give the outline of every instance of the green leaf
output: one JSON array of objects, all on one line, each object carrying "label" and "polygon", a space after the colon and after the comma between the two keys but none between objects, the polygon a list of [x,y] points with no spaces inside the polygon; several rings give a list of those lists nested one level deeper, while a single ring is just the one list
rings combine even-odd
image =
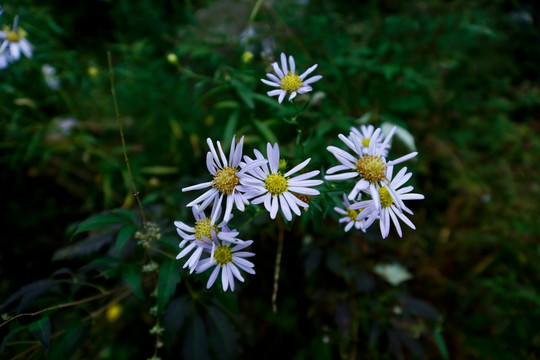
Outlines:
[{"label": "green leaf", "polygon": [[124,282],[133,293],[142,300],[145,298],[141,282],[142,279],[141,266],[136,264],[131,264],[133,265],[128,265],[124,267],[123,276]]},{"label": "green leaf", "polygon": [[15,336],[15,335],[23,330],[26,330],[27,328],[26,324],[25,326],[20,326],[12,330],[5,336],[0,344],[0,355],[3,351],[5,346],[11,338]]},{"label": "green leaf", "polygon": [[233,111],[230,116],[225,127],[225,129],[223,135],[223,143],[226,144],[230,144],[230,143],[238,125],[239,113],[238,111]]},{"label": "green leaf", "polygon": [[124,225],[119,231],[117,235],[116,241],[115,252],[118,253],[122,250],[125,245],[131,238],[137,229],[138,228],[134,225],[128,224],[129,225]]},{"label": "green leaf", "polygon": [[442,337],[440,332],[435,330],[434,335],[433,335],[438,347],[439,347],[439,350],[443,359],[449,359],[449,354],[443,338]]},{"label": "green leaf", "polygon": [[158,284],[157,301],[158,315],[162,314],[168,302],[171,297],[175,293],[177,285],[181,280],[179,271],[176,267],[177,263],[176,261],[171,259],[166,259],[161,265],[159,271]]},{"label": "green leaf", "polygon": [[154,175],[167,175],[176,174],[180,171],[178,167],[168,166],[147,166],[149,167],[144,167],[140,169],[141,173],[145,174]]},{"label": "green leaf", "polygon": [[234,80],[232,80],[231,83],[234,88],[239,96],[246,105],[247,105],[249,109],[253,109],[255,107],[253,98],[252,93],[250,88],[244,85],[244,84]]},{"label": "green leaf", "polygon": [[277,139],[275,135],[271,129],[269,128],[267,124],[256,119],[253,119],[253,123],[254,125],[260,133],[264,136],[265,140],[271,143],[276,143]]},{"label": "green leaf", "polygon": [[37,321],[30,324],[29,326],[29,330],[38,340],[42,346],[46,349],[48,349],[50,341],[51,333],[51,326],[50,321],[48,316],[44,316],[44,317]]},{"label": "green leaf", "polygon": [[135,214],[132,211],[124,209],[119,208],[117,209],[112,210],[112,213],[121,217],[122,217],[132,223],[135,224],[137,223],[137,218]]},{"label": "green leaf", "polygon": [[97,228],[101,228],[110,225],[124,222],[125,220],[118,216],[112,215],[96,215],[85,220],[79,224],[75,232],[75,234],[91,230]]}]

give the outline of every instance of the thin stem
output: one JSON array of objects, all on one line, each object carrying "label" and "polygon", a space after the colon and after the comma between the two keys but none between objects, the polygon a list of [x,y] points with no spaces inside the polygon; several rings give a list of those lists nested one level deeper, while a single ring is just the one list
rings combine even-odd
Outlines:
[{"label": "thin stem", "polygon": [[[85,322],[94,318],[102,312],[114,304],[119,302],[132,293],[129,289],[122,294],[116,298],[112,300],[107,304],[101,308],[90,314],[81,321]],[[42,345],[38,343],[24,351],[10,360],[14,360],[22,358],[30,352],[35,351]],[[60,336],[65,333],[65,329],[63,329],[53,334],[52,334],[50,339],[52,340]],[[126,286],[118,289],[112,291],[120,290],[126,288]]]},{"label": "thin stem", "polygon": [[0,326],[1,327],[14,320],[21,317],[28,316],[34,316],[39,315],[45,312],[53,310],[58,309],[75,306],[78,305],[105,297],[117,292],[121,291],[126,289],[126,286],[122,286],[124,287],[117,288],[104,293],[92,296],[87,298],[72,302],[53,306],[35,312],[29,313],[24,313],[16,315],[3,322]]},{"label": "thin stem", "polygon": [[254,21],[255,18],[259,11],[262,4],[264,0],[258,0],[255,4],[249,17],[247,26],[246,27],[246,36],[244,46],[244,50],[247,51],[248,46],[250,38],[250,30]]},{"label": "thin stem", "polygon": [[146,218],[136,185],[135,184],[131,170],[129,160],[127,153],[124,134],[120,116],[115,87],[114,75],[112,63],[112,56],[110,51],[107,52],[109,69],[109,74],[111,85],[111,90],[117,123],[119,128],[124,156],[133,192],[138,204],[142,219],[144,228],[146,228]]},{"label": "thin stem", "polygon": [[277,311],[277,301],[278,283],[280,270],[280,266],[282,254],[283,249],[284,235],[285,228],[281,216],[278,216],[278,226],[279,230],[278,237],[278,246],[275,265],[274,280],[273,286],[272,303],[272,308],[274,313],[278,312]]}]

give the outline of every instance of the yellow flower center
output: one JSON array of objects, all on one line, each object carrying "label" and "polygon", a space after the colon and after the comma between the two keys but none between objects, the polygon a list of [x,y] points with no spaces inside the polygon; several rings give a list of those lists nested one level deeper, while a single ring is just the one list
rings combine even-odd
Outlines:
[{"label": "yellow flower center", "polygon": [[20,35],[16,32],[9,30],[6,35],[6,39],[11,42],[15,42],[15,43],[20,41]]},{"label": "yellow flower center", "polygon": [[386,164],[380,156],[367,155],[359,159],[356,164],[356,168],[359,174],[361,174],[363,178],[372,183],[385,179]]},{"label": "yellow flower center", "polygon": [[234,167],[227,166],[222,169],[218,170],[212,182],[212,187],[216,188],[222,193],[228,195],[232,193],[235,187],[239,183],[239,179],[236,174],[237,171]]},{"label": "yellow flower center", "polygon": [[386,187],[380,187],[378,193],[379,191],[379,195],[381,203],[381,207],[383,208],[390,207],[393,203],[393,199],[390,193]]},{"label": "yellow flower center", "polygon": [[369,147],[370,139],[371,138],[363,138],[362,141],[362,145],[365,147]]},{"label": "yellow flower center", "polygon": [[287,180],[286,178],[282,176],[280,172],[276,173],[274,173],[268,176],[265,181],[265,188],[274,196],[279,195],[283,193],[287,190]]},{"label": "yellow flower center", "polygon": [[362,209],[361,209],[357,211],[353,209],[347,209],[347,213],[349,217],[352,221],[356,221],[356,218],[360,211],[362,211]]},{"label": "yellow flower center", "polygon": [[224,245],[220,245],[215,249],[214,254],[214,258],[218,265],[225,265],[231,262],[232,262],[232,258],[233,256],[232,251],[228,246]]},{"label": "yellow flower center", "polygon": [[211,218],[205,218],[196,222],[195,227],[195,231],[194,236],[199,240],[204,241],[203,238],[204,237],[211,239],[212,238],[211,233],[212,228],[216,234],[219,232],[218,226],[214,224],[215,225],[211,225]]},{"label": "yellow flower center", "polygon": [[298,75],[289,72],[288,74],[284,76],[281,80],[280,86],[281,88],[289,93],[295,92],[299,90],[302,85],[302,81]]}]

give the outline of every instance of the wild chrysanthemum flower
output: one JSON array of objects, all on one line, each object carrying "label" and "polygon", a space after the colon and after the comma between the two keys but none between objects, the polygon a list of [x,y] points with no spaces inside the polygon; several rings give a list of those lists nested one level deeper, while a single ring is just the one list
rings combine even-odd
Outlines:
[{"label": "wild chrysanthemum flower", "polygon": [[[367,154],[369,146],[372,142],[377,142],[374,146],[375,148],[383,146],[384,140],[384,136],[380,133],[376,138],[373,136],[376,128],[372,125],[361,125],[360,130],[356,128],[352,127],[350,133],[356,135],[359,139],[362,146],[362,151]],[[381,150],[381,155],[386,157],[388,155],[388,151],[391,145],[387,142]],[[348,139],[352,141],[350,134]]]},{"label": "wild chrysanthemum flower", "polygon": [[190,207],[199,204],[198,211],[203,211],[209,204],[213,203],[212,218],[216,220],[216,214],[221,211],[221,204],[225,196],[226,200],[226,206],[224,214],[224,221],[230,221],[232,210],[234,204],[240,211],[244,211],[245,207],[249,202],[237,188],[240,183],[241,179],[243,173],[252,167],[264,164],[264,160],[248,165],[245,169],[240,169],[240,164],[242,155],[243,141],[244,137],[235,145],[235,137],[232,138],[229,159],[228,161],[218,140],[217,144],[219,155],[218,155],[210,138],[206,139],[210,150],[207,154],[206,163],[208,169],[213,178],[211,181],[187,187],[182,189],[183,192],[207,188],[211,188],[186,206]]},{"label": "wild chrysanthemum flower", "polygon": [[18,27],[18,16],[16,16],[14,22],[12,29],[4,28],[0,33],[0,39],[1,43],[0,48],[0,54],[2,54],[6,57],[0,62],[0,66],[6,67],[11,62],[19,60],[21,52],[28,58],[32,58],[32,46],[26,38],[26,32],[22,28]]},{"label": "wild chrysanthemum flower", "polygon": [[244,258],[254,256],[255,253],[240,251],[251,245],[253,241],[249,240],[231,247],[230,243],[221,241],[214,235],[211,257],[200,261],[196,269],[196,273],[201,273],[214,266],[214,268],[207,283],[207,289],[213,285],[219,274],[221,272],[222,287],[225,292],[229,288],[234,292],[235,282],[235,278],[244,283],[244,279],[240,273],[239,269],[251,274],[255,274],[255,271],[253,270],[254,264]]},{"label": "wild chrysanthemum flower", "polygon": [[[326,147],[341,164],[333,167],[327,170],[326,180],[345,180],[360,177],[347,198],[352,201],[360,191],[365,191],[371,194],[372,198],[377,202],[379,198],[377,190],[377,185],[387,183],[386,173],[387,167],[395,165],[415,157],[419,153],[413,152],[394,160],[388,161],[383,154],[397,127],[394,127],[386,137],[382,143],[375,141],[371,141],[366,152],[363,149],[364,147],[360,138],[352,132],[349,139],[341,133],[337,136],[356,154],[354,156],[343,150],[334,146]],[[380,135],[381,129],[377,128],[372,134],[372,138],[377,139]],[[346,171],[339,174],[332,175],[340,171]]]},{"label": "wild chrysanthemum flower", "polygon": [[[321,184],[323,180],[308,180],[319,174],[318,170],[311,171],[291,178],[290,176],[301,170],[309,163],[311,159],[307,159],[284,174],[279,171],[280,155],[279,147],[275,143],[273,147],[269,142],[267,145],[267,157],[268,163],[251,168],[242,179],[242,184],[241,188],[246,198],[251,199],[251,204],[258,204],[263,203],[271,218],[274,220],[280,207],[287,220],[292,220],[292,216],[291,209],[298,217],[301,213],[299,207],[308,208],[309,204],[301,200],[298,195],[305,195],[312,196],[320,194],[318,190],[310,188]],[[247,165],[265,158],[258,150],[254,150],[257,159],[253,160],[247,156],[244,157]]]},{"label": "wild chrysanthemum flower", "polygon": [[393,167],[389,166],[386,171],[387,183],[382,185],[377,185],[378,199],[378,203],[373,199],[359,202],[351,205],[351,208],[356,210],[363,209],[358,215],[357,219],[365,219],[368,227],[374,220],[379,219],[381,233],[383,238],[386,238],[389,234],[391,223],[393,223],[400,237],[402,236],[402,231],[398,218],[406,224],[413,229],[415,229],[414,224],[402,212],[406,212],[412,215],[414,213],[402,202],[405,200],[417,200],[424,199],[423,194],[411,193],[413,186],[400,187],[411,178],[412,173],[406,173],[407,168],[405,167],[399,171],[392,180]]},{"label": "wild chrysanthemum flower", "polygon": [[288,93],[289,95],[289,101],[295,98],[298,93],[301,94],[312,91],[312,87],[308,85],[321,79],[322,75],[316,75],[307,79],[305,78],[317,68],[317,63],[300,75],[296,75],[296,65],[293,57],[289,55],[289,68],[287,65],[287,59],[285,54],[281,52],[281,69],[277,62],[272,63],[272,66],[276,75],[267,72],[266,76],[271,80],[261,79],[262,82],[270,86],[278,88],[278,89],[267,92],[270,97],[278,95],[278,101],[280,104]]},{"label": "wild chrysanthemum flower", "polygon": [[[198,264],[203,252],[210,253],[213,247],[213,235],[219,239],[226,242],[239,244],[245,242],[237,238],[239,232],[228,228],[227,223],[224,221],[216,225],[217,220],[205,216],[204,212],[200,211],[196,205],[192,210],[196,221],[193,227],[179,221],[175,221],[174,224],[177,228],[177,232],[183,239],[178,246],[184,249],[177,255],[176,259],[180,259],[193,251],[193,253],[184,265],[184,268],[189,267],[190,273],[194,271]],[[189,246],[185,247],[188,242]],[[219,213],[216,215],[219,217]]]},{"label": "wild chrysanthemum flower", "polygon": [[[340,223],[344,223],[346,224],[344,229],[346,233],[354,226],[357,230],[359,229],[365,232],[364,223],[364,219],[357,219],[358,215],[364,209],[352,209],[351,204],[347,198],[346,194],[343,194],[343,203],[344,209],[339,207],[334,207],[334,211],[344,216],[338,220]],[[360,193],[358,201],[362,195]]]}]

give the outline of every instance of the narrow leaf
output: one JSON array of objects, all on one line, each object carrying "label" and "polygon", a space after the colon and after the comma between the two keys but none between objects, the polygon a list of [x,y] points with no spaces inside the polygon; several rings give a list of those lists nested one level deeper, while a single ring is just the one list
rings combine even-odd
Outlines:
[{"label": "narrow leaf", "polygon": [[116,241],[115,252],[118,253],[122,250],[126,243],[131,239],[137,228],[135,225],[124,225],[119,231],[117,235]]},{"label": "narrow leaf", "polygon": [[113,215],[98,215],[89,218],[79,224],[75,233],[76,234],[87,231],[97,228],[105,227],[105,226],[118,223],[122,223],[124,221],[121,217]]},{"label": "narrow leaf", "polygon": [[158,311],[158,315],[162,314],[168,302],[171,297],[175,293],[177,285],[180,281],[180,274],[176,266],[177,262],[174,260],[165,260],[160,267],[159,271],[158,286],[157,301]]},{"label": "narrow leaf", "polygon": [[50,341],[51,333],[51,327],[50,320],[48,316],[44,316],[44,317],[37,321],[30,324],[29,327],[30,332],[36,337],[42,346],[46,349],[48,349]]},{"label": "narrow leaf", "polygon": [[144,301],[144,294],[141,282],[142,278],[141,271],[141,267],[136,264],[132,264],[134,265],[129,265],[125,267],[123,272],[124,276],[124,282],[133,293],[138,297]]}]

